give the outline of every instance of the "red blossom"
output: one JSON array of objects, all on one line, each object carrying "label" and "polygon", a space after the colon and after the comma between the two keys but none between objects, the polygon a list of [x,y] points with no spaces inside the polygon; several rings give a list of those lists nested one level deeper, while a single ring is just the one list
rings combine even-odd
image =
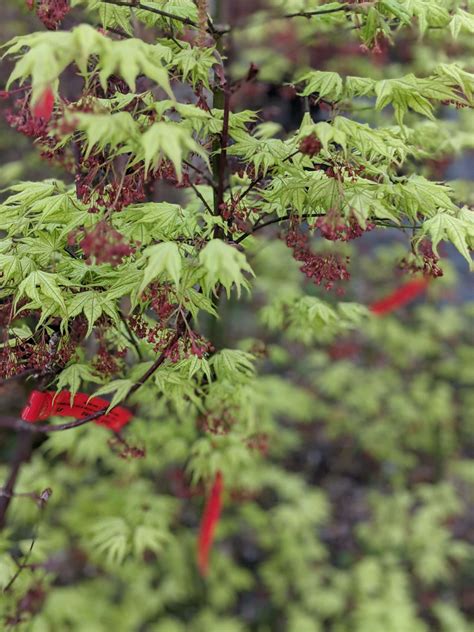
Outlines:
[{"label": "red blossom", "polygon": [[347,267],[349,261],[349,257],[342,258],[336,254],[321,254],[312,252],[309,242],[309,238],[307,234],[303,233],[298,225],[292,225],[289,230],[286,239],[287,246],[293,249],[293,256],[296,261],[303,263],[300,269],[305,275],[317,285],[323,285],[327,291],[331,290],[336,282],[347,280],[351,277]]},{"label": "red blossom", "polygon": [[117,231],[110,225],[106,221],[102,220],[96,224],[94,228],[86,234],[81,240],[79,244],[86,258],[86,263],[91,264],[95,262],[96,264],[109,263],[114,267],[122,263],[123,259],[133,254],[135,249],[126,242],[123,235]]},{"label": "red blossom", "polygon": [[53,112],[55,100],[54,93],[49,85],[43,92],[40,97],[36,102],[33,107],[33,115],[35,119],[42,119],[46,121],[49,121]]},{"label": "red blossom", "polygon": [[370,306],[370,310],[377,315],[383,315],[391,312],[415,299],[420,294],[425,290],[429,282],[428,278],[423,278],[419,279],[414,279],[402,285],[393,292],[384,298],[374,303]]},{"label": "red blossom", "polygon": [[36,7],[36,12],[38,17],[43,23],[47,29],[56,30],[65,17],[71,9],[69,0],[38,0],[38,3]]},{"label": "red blossom", "polygon": [[310,156],[314,156],[320,152],[322,148],[322,144],[321,142],[314,133],[302,138],[299,144],[299,149],[300,153]]},{"label": "red blossom", "polygon": [[218,471],[215,476],[210,495],[206,504],[200,526],[198,541],[198,567],[202,576],[207,575],[209,560],[209,555],[212,545],[216,528],[220,517],[222,505],[222,495],[224,486],[222,473]]}]

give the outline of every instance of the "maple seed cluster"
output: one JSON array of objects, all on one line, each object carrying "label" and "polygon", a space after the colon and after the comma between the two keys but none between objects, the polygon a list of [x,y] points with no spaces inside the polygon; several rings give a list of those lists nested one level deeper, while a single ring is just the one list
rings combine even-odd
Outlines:
[{"label": "maple seed cluster", "polygon": [[343,258],[335,254],[319,254],[313,253],[310,247],[308,235],[301,232],[299,225],[292,225],[289,229],[286,239],[287,246],[293,250],[293,256],[296,261],[304,263],[300,269],[305,275],[317,285],[323,285],[326,290],[331,290],[336,282],[348,280],[351,277],[346,265],[349,263],[349,257]]},{"label": "maple seed cluster", "polygon": [[[117,266],[121,264],[123,259],[133,254],[135,249],[125,241],[123,235],[116,230],[104,220],[96,224],[92,230],[86,233],[79,243],[79,245],[85,256],[87,264],[97,263],[95,264],[109,263],[113,266]],[[72,233],[69,238],[69,245],[74,245],[76,238],[76,234]]]}]

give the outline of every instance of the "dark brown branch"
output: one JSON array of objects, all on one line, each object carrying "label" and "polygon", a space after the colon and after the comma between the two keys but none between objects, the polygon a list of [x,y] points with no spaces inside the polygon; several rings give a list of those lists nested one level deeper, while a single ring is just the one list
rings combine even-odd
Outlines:
[{"label": "dark brown branch", "polygon": [[4,385],[13,381],[19,380],[25,377],[32,375],[36,375],[39,377],[43,375],[37,368],[31,368],[23,371],[19,373],[6,378],[0,380],[0,387]]},{"label": "dark brown branch", "polygon": [[[262,224],[257,223],[250,231],[242,235],[234,241],[235,244],[239,244],[251,235],[259,230],[268,226],[290,220],[295,215],[289,214],[285,216],[274,218]],[[412,224],[397,224],[388,220],[378,219],[371,219],[371,222],[375,223],[375,224],[389,228],[414,229],[420,228],[420,225]],[[302,219],[309,219],[319,217],[325,217],[325,213],[315,213],[311,214],[305,214],[299,217]]]},{"label": "dark brown branch", "polygon": [[227,148],[229,137],[230,96],[230,91],[227,85],[224,88],[223,117],[223,125],[220,146],[220,152],[218,162],[218,169],[217,200],[215,212],[216,214],[220,214],[222,204],[224,200],[225,178],[227,167]]},{"label": "dark brown branch", "polygon": [[[0,420],[0,426],[17,430],[32,434],[35,433],[47,433],[67,430],[79,427],[97,419],[106,414],[108,409],[104,408],[86,417],[62,424],[51,425],[47,424],[31,424],[19,419],[6,419]],[[176,344],[185,331],[186,326],[184,318],[179,324],[174,335],[164,350],[152,365],[130,389],[124,399],[124,401],[131,397],[153,375],[164,362],[167,356],[167,352]],[[7,484],[5,490],[10,494],[14,489],[9,489]]]},{"label": "dark brown branch", "polygon": [[22,432],[18,435],[17,446],[10,465],[10,472],[7,481],[3,488],[3,493],[0,497],[0,531],[5,527],[6,516],[11,500],[14,495],[14,490],[16,483],[22,464],[28,460],[32,454],[33,444],[33,436],[27,432]]},{"label": "dark brown branch", "polygon": [[[181,22],[181,23],[194,28],[199,29],[199,25],[194,21],[187,17],[180,16],[158,8],[146,5],[139,1],[132,0],[131,2],[124,0],[101,0],[103,3],[127,8],[131,9],[136,8],[156,14],[169,19]],[[215,35],[221,35],[227,32],[228,28],[220,28],[215,26],[209,18],[208,21],[208,32]]]}]

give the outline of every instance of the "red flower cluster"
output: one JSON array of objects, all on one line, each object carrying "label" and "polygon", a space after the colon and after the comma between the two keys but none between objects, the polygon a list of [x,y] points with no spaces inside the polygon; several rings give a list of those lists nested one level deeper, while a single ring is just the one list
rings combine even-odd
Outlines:
[{"label": "red flower cluster", "polygon": [[95,154],[86,159],[80,158],[77,169],[75,179],[77,197],[83,202],[91,205],[89,211],[98,212],[101,208],[105,208],[119,211],[128,205],[143,201],[146,196],[145,185],[155,177],[146,176],[143,165],[130,173],[125,175],[119,181],[114,175],[110,176],[111,168],[103,154]]},{"label": "red flower cluster", "polygon": [[[87,323],[83,317],[77,317],[72,322],[69,336],[56,339],[53,335],[50,340],[42,339],[36,342],[26,342],[18,340],[18,344],[12,346],[5,344],[0,353],[0,377],[4,379],[11,377],[26,371],[37,371],[41,373],[48,369],[62,368],[70,361],[87,330]],[[26,316],[27,312],[22,312],[22,317]]]},{"label": "red flower cluster", "polygon": [[247,446],[250,450],[254,450],[259,452],[263,457],[268,453],[269,445],[269,438],[268,434],[264,433],[258,433],[250,438],[247,442]]},{"label": "red flower cluster", "polygon": [[170,332],[159,325],[152,326],[148,325],[141,315],[133,314],[128,317],[128,323],[131,330],[140,340],[145,340],[149,343],[154,345],[154,350],[158,352],[165,346],[170,337]]},{"label": "red flower cluster", "polygon": [[[95,227],[82,238],[79,244],[86,258],[87,264],[98,263],[96,264],[109,263],[113,266],[121,264],[124,258],[130,256],[136,250],[125,241],[123,235],[117,231],[109,224],[105,221],[100,221]],[[73,244],[77,235],[71,234],[69,242]]]},{"label": "red flower cluster", "polygon": [[233,415],[229,409],[219,410],[215,412],[208,412],[198,419],[198,428],[202,431],[214,435],[227,435],[230,431],[236,420],[234,415]]},{"label": "red flower cluster", "polygon": [[222,217],[228,223],[231,233],[240,232],[246,232],[250,230],[251,226],[248,221],[249,209],[241,204],[238,198],[236,199],[232,199],[226,203],[221,203],[219,210]]},{"label": "red flower cluster", "polygon": [[213,351],[213,347],[211,343],[203,337],[198,335],[191,331],[188,331],[186,336],[181,338],[177,343],[170,348],[166,350],[166,357],[173,362],[177,362],[183,358],[187,358],[193,355],[199,358],[202,358]]},{"label": "red flower cluster", "polygon": [[313,156],[321,151],[322,145],[321,141],[317,137],[314,133],[312,133],[301,140],[299,144],[299,152],[305,155]]},{"label": "red flower cluster", "polygon": [[324,238],[331,241],[349,241],[360,237],[366,232],[373,230],[376,224],[370,223],[367,224],[365,229],[361,227],[357,219],[352,216],[346,224],[341,219],[339,213],[330,209],[326,215],[317,219],[315,224]]},{"label": "red flower cluster", "polygon": [[420,257],[413,256],[403,259],[400,263],[400,267],[403,269],[413,273],[422,272],[425,276],[435,278],[443,276],[443,271],[439,265],[440,257],[436,255],[433,251],[431,242],[427,240],[423,240],[418,247]]},{"label": "red flower cluster", "polygon": [[213,351],[212,344],[203,337],[190,330],[170,347],[168,348],[169,343],[175,334],[174,330],[166,328],[166,325],[158,324],[152,326],[148,325],[141,315],[133,314],[128,319],[128,323],[130,328],[137,337],[144,340],[153,345],[154,351],[158,353],[166,349],[166,357],[173,362],[177,362],[192,355],[202,358]]},{"label": "red flower cluster", "polygon": [[[17,99],[14,104],[14,109],[7,110],[5,117],[7,122],[10,126],[26,136],[37,139],[41,143],[47,138],[48,130],[48,119],[43,117],[34,115],[31,110],[30,105],[30,94],[28,93],[22,97]],[[10,96],[10,93],[6,93],[5,96]]]},{"label": "red flower cluster", "polygon": [[[48,30],[56,30],[71,9],[69,0],[37,0],[36,11],[38,17]],[[30,6],[35,4],[32,1]]]},{"label": "red flower cluster", "polygon": [[300,269],[305,275],[317,285],[323,285],[326,290],[331,290],[336,282],[350,279],[350,274],[346,266],[349,262],[349,257],[345,257],[345,262],[339,255],[333,254],[316,254],[311,251],[308,235],[301,232],[298,226],[293,225],[290,228],[286,238],[287,246],[293,249],[293,257],[298,261],[303,263]]},{"label": "red flower cluster", "polygon": [[175,299],[171,291],[171,285],[167,283],[159,284],[161,283],[152,283],[147,288],[143,294],[143,299],[150,304],[151,309],[152,309],[161,321],[166,321],[171,315],[176,308]]},{"label": "red flower cluster", "polygon": [[124,365],[122,361],[126,354],[128,349],[118,349],[110,350],[105,339],[104,332],[99,328],[95,334],[99,341],[99,346],[96,355],[93,360],[92,364],[96,372],[102,376],[109,377],[115,376],[123,371]]}]

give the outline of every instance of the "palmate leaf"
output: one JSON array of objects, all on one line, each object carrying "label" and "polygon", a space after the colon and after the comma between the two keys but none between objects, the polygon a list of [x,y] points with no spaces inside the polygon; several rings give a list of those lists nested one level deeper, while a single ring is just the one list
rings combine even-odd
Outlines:
[{"label": "palmate leaf", "polygon": [[163,158],[167,158],[172,162],[179,180],[182,178],[182,161],[189,156],[190,153],[195,153],[208,163],[207,153],[194,139],[188,129],[182,125],[163,122],[159,122],[152,125],[141,137],[140,143],[142,154],[140,152],[137,158],[144,160],[146,171],[157,168]]},{"label": "palmate leaf", "polygon": [[33,271],[19,285],[15,303],[16,305],[22,296],[27,296],[40,304],[43,297],[48,297],[60,310],[65,315],[67,311],[63,295],[58,284],[59,276],[52,273],[41,271]]},{"label": "palmate leaf", "polygon": [[91,290],[75,294],[71,300],[67,302],[67,313],[68,319],[74,318],[81,313],[84,313],[88,322],[86,337],[91,334],[95,323],[103,313],[102,305],[103,297],[100,293]]},{"label": "palmate leaf", "polygon": [[234,285],[237,290],[237,295],[240,296],[242,286],[247,289],[249,285],[244,273],[253,274],[252,269],[248,263],[244,254],[234,247],[227,244],[219,239],[212,239],[199,254],[199,261],[203,269],[202,280],[202,286],[206,293],[211,293],[219,282],[225,289],[228,297],[230,294],[231,289]]},{"label": "palmate leaf", "polygon": [[86,146],[85,159],[89,156],[93,149],[103,151],[106,147],[115,148],[121,146],[128,147],[132,147],[140,142],[140,131],[136,122],[129,112],[118,112],[120,113],[94,114],[74,114],[71,121],[74,125],[76,129],[84,133],[86,140]]},{"label": "palmate leaf", "polygon": [[300,94],[304,96],[315,94],[334,102],[361,96],[376,97],[375,109],[382,110],[391,105],[393,106],[398,124],[402,125],[406,112],[412,110],[429,118],[433,118],[433,102],[451,101],[466,105],[472,102],[472,94],[474,83],[474,75],[463,70],[456,64],[440,64],[430,76],[420,78],[411,73],[402,77],[377,81],[369,78],[351,76],[344,79],[336,73],[323,71],[311,71],[298,78],[296,83],[303,83],[304,87]]},{"label": "palmate leaf", "polygon": [[148,203],[132,205],[123,210],[114,220],[114,226],[130,240],[139,241],[145,245],[153,240],[167,241],[187,233],[191,236],[192,232],[186,219],[186,215],[181,205],[164,202],[148,202]]},{"label": "palmate leaf", "polygon": [[[184,26],[182,22],[178,20],[174,20],[147,10],[132,6],[133,2],[130,1],[130,7],[107,4],[101,0],[71,0],[71,6],[83,6],[88,10],[92,12],[97,12],[100,21],[104,28],[120,28],[126,33],[131,35],[133,31],[131,25],[132,17],[150,27],[172,28],[174,32],[181,32]],[[144,5],[155,6],[170,13],[170,14],[197,21],[197,8],[193,0],[145,0]]]},{"label": "palmate leaf", "polygon": [[243,351],[232,349],[222,349],[211,357],[209,364],[214,370],[218,380],[245,381],[249,379],[255,374],[254,357],[252,354]]},{"label": "palmate leaf", "polygon": [[155,526],[147,525],[140,525],[135,528],[133,536],[133,546],[134,552],[137,557],[141,557],[146,551],[151,551],[158,554],[163,548],[169,538],[168,532]]},{"label": "palmate leaf", "polygon": [[130,527],[123,518],[117,517],[110,517],[97,522],[90,530],[92,536],[90,540],[90,546],[105,557],[107,562],[112,565],[122,563],[130,550],[131,531]]},{"label": "palmate leaf", "polygon": [[116,379],[98,389],[93,395],[95,397],[99,397],[106,394],[114,393],[111,401],[108,407],[108,411],[119,404],[119,403],[125,399],[134,383],[129,379]]},{"label": "palmate leaf", "polygon": [[92,373],[90,365],[77,363],[71,365],[66,368],[59,374],[56,386],[57,390],[60,391],[66,388],[71,392],[71,404],[75,394],[78,392],[82,382],[90,382],[101,383],[102,380]]},{"label": "palmate leaf", "polygon": [[449,24],[449,26],[452,36],[457,39],[461,31],[472,33],[474,34],[474,15],[463,10],[463,9],[458,8],[454,14]]},{"label": "palmate leaf", "polygon": [[135,80],[139,74],[145,75],[159,86],[173,99],[173,95],[170,87],[166,65],[171,59],[171,50],[162,44],[148,44],[139,39],[112,40],[89,25],[82,24],[69,31],[41,32],[16,37],[4,46],[7,48],[5,55],[20,56],[8,80],[7,87],[18,80],[22,83],[31,77],[33,105],[48,86],[55,89],[61,74],[70,64],[75,63],[85,76],[94,70],[88,65],[91,59],[96,60],[95,69],[99,71],[100,79],[104,89],[111,74],[117,74],[125,80],[133,92],[135,88]]},{"label": "palmate leaf", "polygon": [[447,240],[451,242],[468,262],[471,268],[474,269],[474,265],[469,250],[469,239],[472,235],[474,222],[469,223],[464,219],[455,217],[447,212],[441,212],[430,219],[425,221],[422,226],[421,235],[429,235],[432,241],[434,252],[437,252],[437,247],[440,241]]},{"label": "palmate leaf", "polygon": [[142,293],[149,283],[156,278],[161,278],[170,279],[178,286],[181,278],[182,266],[181,255],[177,243],[173,242],[166,242],[146,248],[144,255],[148,258],[148,262],[143,274],[143,279],[138,293]]}]

